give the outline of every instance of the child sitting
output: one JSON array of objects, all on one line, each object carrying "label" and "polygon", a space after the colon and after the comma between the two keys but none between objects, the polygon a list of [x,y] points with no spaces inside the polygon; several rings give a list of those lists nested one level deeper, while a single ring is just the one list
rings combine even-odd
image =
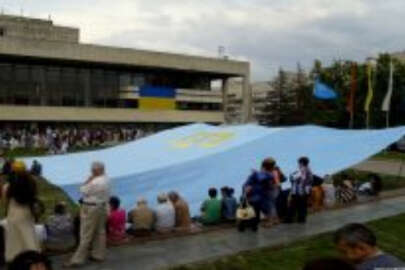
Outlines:
[{"label": "child sitting", "polygon": [[213,225],[217,224],[221,222],[221,202],[217,197],[217,189],[214,188],[210,188],[208,194],[209,192],[209,199],[205,200],[201,206],[201,210],[202,214],[201,221],[204,225]]},{"label": "child sitting", "polygon": [[45,242],[45,246],[48,251],[61,252],[69,251],[75,247],[76,241],[74,235],[73,225],[73,221],[71,215],[67,211],[65,202],[60,202],[55,206],[54,210],[54,214],[49,217],[45,224],[47,234],[47,238]]},{"label": "child sitting", "polygon": [[126,211],[120,208],[120,202],[119,198],[115,197],[111,197],[109,203],[110,209],[107,221],[107,239],[108,243],[113,245],[118,244],[125,242],[126,238]]},{"label": "child sitting", "polygon": [[229,187],[223,187],[222,189],[221,187],[222,203],[222,219],[226,222],[234,222],[236,218],[237,202],[237,201],[233,195],[235,190]]}]

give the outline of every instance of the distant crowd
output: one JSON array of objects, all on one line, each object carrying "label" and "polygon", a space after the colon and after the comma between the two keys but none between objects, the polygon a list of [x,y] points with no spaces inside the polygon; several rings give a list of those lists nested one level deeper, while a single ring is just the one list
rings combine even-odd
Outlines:
[{"label": "distant crowd", "polygon": [[130,126],[121,125],[123,126],[114,126],[107,128],[78,128],[69,126],[52,128],[51,126],[44,129],[35,128],[31,129],[27,128],[10,128],[0,129],[0,149],[7,150],[12,150],[20,148],[25,149],[41,149],[46,150],[48,154],[62,154],[72,150],[92,147],[107,146],[117,144],[121,142],[131,141],[145,136],[153,132],[153,130],[147,130]]},{"label": "distant crowd", "polygon": [[[37,224],[44,207],[38,198],[37,181],[22,161],[14,161],[1,193],[7,209],[7,216],[1,227],[5,245],[4,257],[10,267],[27,257],[42,258],[45,269],[50,269],[49,261],[40,253],[43,249],[53,252],[66,252],[76,247],[75,253],[64,266],[69,267],[83,266],[88,260],[104,261],[107,253],[107,245],[116,245],[127,243],[131,238],[146,237],[156,234],[165,234],[199,232],[203,227],[234,223],[240,232],[250,229],[255,232],[261,227],[273,226],[279,223],[306,223],[309,210],[317,211],[340,204],[347,204],[357,200],[358,196],[378,196],[383,184],[377,175],[370,175],[370,181],[360,184],[346,175],[335,181],[329,175],[323,178],[313,175],[308,157],[300,157],[297,163],[297,170],[287,177],[278,166],[276,160],[272,158],[265,159],[258,170],[253,170],[242,186],[240,199],[235,197],[235,189],[225,186],[220,189],[209,188],[207,198],[201,204],[199,215],[192,218],[187,200],[176,191],[163,192],[156,197],[157,204],[154,208],[145,198],[138,198],[134,207],[127,213],[121,206],[119,197],[111,196],[110,183],[104,163],[93,162],[90,174],[81,187],[80,214],[76,216],[69,212],[66,202],[56,202],[53,214],[48,217],[43,224]],[[377,246],[377,241],[372,231],[360,224],[350,224],[335,233],[335,243],[338,250],[342,252],[346,260],[332,259],[319,260],[309,263],[305,269],[353,269],[351,268],[332,268],[337,265],[345,265],[362,270],[370,270],[383,267],[401,267],[405,265],[398,259],[383,253]],[[315,268],[320,265],[327,268]]]}]

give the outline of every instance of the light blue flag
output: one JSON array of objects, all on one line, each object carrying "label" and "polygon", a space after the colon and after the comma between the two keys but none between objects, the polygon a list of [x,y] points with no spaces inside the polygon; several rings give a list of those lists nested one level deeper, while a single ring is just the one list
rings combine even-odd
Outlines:
[{"label": "light blue flag", "polygon": [[325,100],[330,100],[335,99],[337,98],[337,94],[334,89],[323,83],[316,79],[314,88],[314,92],[313,94],[315,98]]},{"label": "light blue flag", "polygon": [[[297,169],[297,159],[302,156],[308,156],[311,160],[311,169],[318,175],[333,174],[360,162],[377,153],[402,137],[405,132],[405,127],[382,130],[340,130],[311,126],[302,126],[286,128],[268,128],[255,125],[227,126],[220,127],[203,124],[190,125],[168,130],[131,142],[110,148],[94,151],[24,159],[29,168],[35,158],[43,165],[43,175],[53,183],[64,189],[73,199],[78,200],[81,196],[79,189],[90,173],[90,166],[93,161],[102,161],[106,166],[106,171],[111,180],[112,194],[120,197],[122,207],[129,211],[140,196],[147,199],[151,207],[156,206],[156,196],[162,192],[178,191],[189,204],[192,215],[199,215],[201,203],[208,197],[207,190],[212,187],[220,188],[224,186],[229,186],[235,189],[235,197],[241,195],[242,186],[251,173],[253,169],[260,169],[262,160],[272,156],[287,177]],[[283,185],[287,190],[289,185]]]}]

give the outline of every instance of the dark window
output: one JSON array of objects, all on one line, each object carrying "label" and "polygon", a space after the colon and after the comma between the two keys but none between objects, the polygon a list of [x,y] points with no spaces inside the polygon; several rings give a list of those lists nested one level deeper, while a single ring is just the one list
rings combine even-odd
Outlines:
[{"label": "dark window", "polygon": [[73,68],[69,68],[63,67],[61,70],[60,81],[62,100],[62,106],[75,106],[76,102],[77,92],[79,89],[76,83],[77,83],[77,79],[76,77],[77,73],[75,69]]},{"label": "dark window", "polygon": [[5,28],[1,27],[0,28],[0,37],[5,36]]},{"label": "dark window", "polygon": [[98,107],[105,107],[105,95],[107,91],[106,91],[104,71],[100,69],[95,69],[93,70],[92,70],[90,79],[91,85],[91,92],[92,104]]}]

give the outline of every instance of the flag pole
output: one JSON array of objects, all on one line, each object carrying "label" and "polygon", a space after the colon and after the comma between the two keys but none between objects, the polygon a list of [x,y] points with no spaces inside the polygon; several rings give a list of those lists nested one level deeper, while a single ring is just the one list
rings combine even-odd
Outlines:
[{"label": "flag pole", "polygon": [[354,62],[352,62],[351,67],[351,72],[350,91],[348,96],[347,107],[348,112],[349,110],[350,116],[349,125],[349,129],[353,129],[354,125],[354,102],[355,94],[357,86],[357,64]]},{"label": "flag pole", "polygon": [[375,86],[376,80],[377,66],[377,62],[375,62],[375,70],[373,75],[373,62],[377,60],[375,59],[372,58],[368,59],[367,67],[368,87],[368,93],[366,98],[365,105],[364,109],[366,113],[366,128],[369,129],[370,127],[370,106],[373,100],[374,95],[373,91],[374,93],[373,87]]},{"label": "flag pole", "polygon": [[352,111],[350,114],[349,129],[353,129],[354,123],[354,116]]},{"label": "flag pole", "polygon": [[390,124],[390,112],[391,102],[393,91],[393,77],[394,69],[392,60],[391,58],[389,74],[388,88],[387,93],[383,101],[382,107],[382,111],[385,111],[386,113],[386,127],[389,128]]},{"label": "flag pole", "polygon": [[369,59],[367,65],[366,70],[367,68],[367,84],[368,90],[364,109],[366,113],[366,121],[365,123],[366,129],[369,129],[370,112],[370,105],[372,97],[372,83],[371,79],[372,73],[371,59]]},{"label": "flag pole", "polygon": [[370,129],[370,113],[368,110],[366,113],[366,129]]}]

